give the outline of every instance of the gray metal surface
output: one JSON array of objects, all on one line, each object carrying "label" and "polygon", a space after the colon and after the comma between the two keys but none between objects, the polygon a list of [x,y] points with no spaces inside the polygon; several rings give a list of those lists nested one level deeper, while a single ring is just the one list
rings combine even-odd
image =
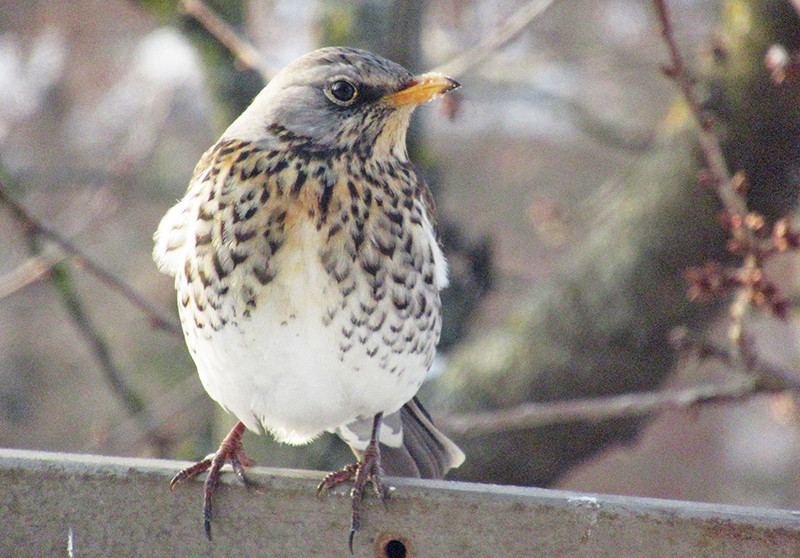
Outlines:
[{"label": "gray metal surface", "polygon": [[[315,472],[252,468],[250,477],[263,485],[262,493],[248,492],[228,473],[217,497],[212,542],[204,537],[201,518],[202,482],[190,482],[169,492],[169,479],[187,463],[180,462],[7,450],[0,450],[0,557],[53,556],[138,556],[281,557],[350,556],[347,546],[350,506],[347,487],[342,487],[321,500],[316,497],[316,486],[322,474]],[[800,515],[791,511],[737,507],[648,499],[590,495],[537,489],[448,482],[390,479],[395,489],[385,507],[371,497],[366,505],[365,526],[355,539],[355,556],[385,556],[386,542],[391,540],[389,556],[425,557],[455,556],[462,557],[777,557],[800,556]]]}]

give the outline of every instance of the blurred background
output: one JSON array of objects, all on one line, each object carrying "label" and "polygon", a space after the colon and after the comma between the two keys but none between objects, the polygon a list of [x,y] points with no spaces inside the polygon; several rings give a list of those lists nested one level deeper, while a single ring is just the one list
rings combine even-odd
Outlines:
[{"label": "blurred background", "polygon": [[[4,447],[195,460],[211,452],[232,423],[203,392],[180,333],[160,326],[156,315],[177,323],[173,285],[151,262],[152,235],[162,215],[182,195],[196,162],[276,70],[319,45],[347,45],[368,48],[420,72],[445,64],[500,37],[530,3],[514,0],[358,0],[272,0],[184,2],[161,0],[0,1],[0,173],[4,190],[29,213],[141,296],[153,310],[146,313],[87,269],[87,264],[0,206],[0,445]],[[728,344],[730,298],[689,301],[685,270],[712,260],[735,266],[713,192],[696,180],[702,165],[685,108],[661,68],[668,61],[652,2],[644,0],[558,0],[500,49],[485,49],[453,69],[463,86],[457,95],[418,109],[411,140],[413,157],[434,189],[453,280],[445,296],[445,328],[440,359],[421,396],[445,430],[460,413],[512,408],[518,404],[723,383],[744,374],[727,360],[685,347]],[[593,421],[569,421],[477,433],[453,432],[469,460],[452,478],[736,504],[800,509],[800,434],[794,396],[784,393],[742,397],[728,403]],[[748,203],[770,223],[795,211],[800,175],[799,85],[792,75],[778,85],[763,62],[768,47],[778,43],[791,55],[800,45],[800,22],[789,0],[671,0],[674,30],[733,170],[746,170]],[[743,326],[759,360],[800,379],[796,310],[798,258],[791,253],[770,259],[765,271],[790,303],[785,321],[751,308]],[[333,469],[348,461],[348,451],[329,435],[302,449],[280,446],[251,435],[245,445],[260,465]],[[255,69],[235,56],[199,21],[207,7],[255,48]]]}]

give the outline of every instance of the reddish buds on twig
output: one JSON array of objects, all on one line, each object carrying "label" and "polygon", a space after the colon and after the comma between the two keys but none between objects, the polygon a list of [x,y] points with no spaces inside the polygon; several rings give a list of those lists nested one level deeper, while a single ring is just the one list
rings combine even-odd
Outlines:
[{"label": "reddish buds on twig", "polygon": [[771,239],[775,250],[779,252],[783,252],[788,250],[800,248],[800,232],[793,228],[790,217],[784,217],[775,223],[773,227]]},{"label": "reddish buds on twig", "polygon": [[708,300],[716,297],[728,295],[738,289],[747,289],[750,303],[756,306],[771,312],[779,318],[785,318],[788,307],[787,301],[779,297],[779,292],[774,283],[765,278],[762,270],[758,267],[754,268],[745,267],[736,269],[726,269],[716,262],[708,262],[699,268],[690,268],[684,274],[689,284],[689,296],[691,300]]}]

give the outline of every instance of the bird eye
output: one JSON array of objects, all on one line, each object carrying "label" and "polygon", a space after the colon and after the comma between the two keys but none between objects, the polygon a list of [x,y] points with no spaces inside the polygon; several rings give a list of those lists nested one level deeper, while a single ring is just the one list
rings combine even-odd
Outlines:
[{"label": "bird eye", "polygon": [[356,86],[347,80],[339,79],[330,84],[326,90],[326,92],[329,98],[336,103],[342,105],[347,105],[353,102],[357,95],[357,90]]}]

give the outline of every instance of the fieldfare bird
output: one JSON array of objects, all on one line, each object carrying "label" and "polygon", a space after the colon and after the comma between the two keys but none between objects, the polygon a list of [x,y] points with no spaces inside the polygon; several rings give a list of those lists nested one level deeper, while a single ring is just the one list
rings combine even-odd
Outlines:
[{"label": "fieldfare bird", "polygon": [[245,429],[272,434],[280,443],[305,444],[324,431],[335,432],[354,450],[359,462],[324,478],[320,491],[354,477],[351,539],[359,526],[359,506],[368,482],[383,496],[380,473],[438,479],[465,460],[462,451],[435,427],[415,396],[431,366],[441,329],[440,289],[447,285],[447,266],[438,242],[431,192],[407,156],[406,133],[413,108],[459,86],[454,80],[434,73],[414,76],[395,63],[363,50],[335,47],[310,52],[278,73],[199,161],[184,197],[164,216],[155,235],[154,257],[161,271],[175,277],[179,312],[186,341],[208,395],[240,420],[213,455],[176,475],[171,485],[208,470],[204,507],[205,531],[210,538],[211,504],[222,466],[229,461],[245,483],[244,466],[251,464],[242,451],[241,437]]}]

